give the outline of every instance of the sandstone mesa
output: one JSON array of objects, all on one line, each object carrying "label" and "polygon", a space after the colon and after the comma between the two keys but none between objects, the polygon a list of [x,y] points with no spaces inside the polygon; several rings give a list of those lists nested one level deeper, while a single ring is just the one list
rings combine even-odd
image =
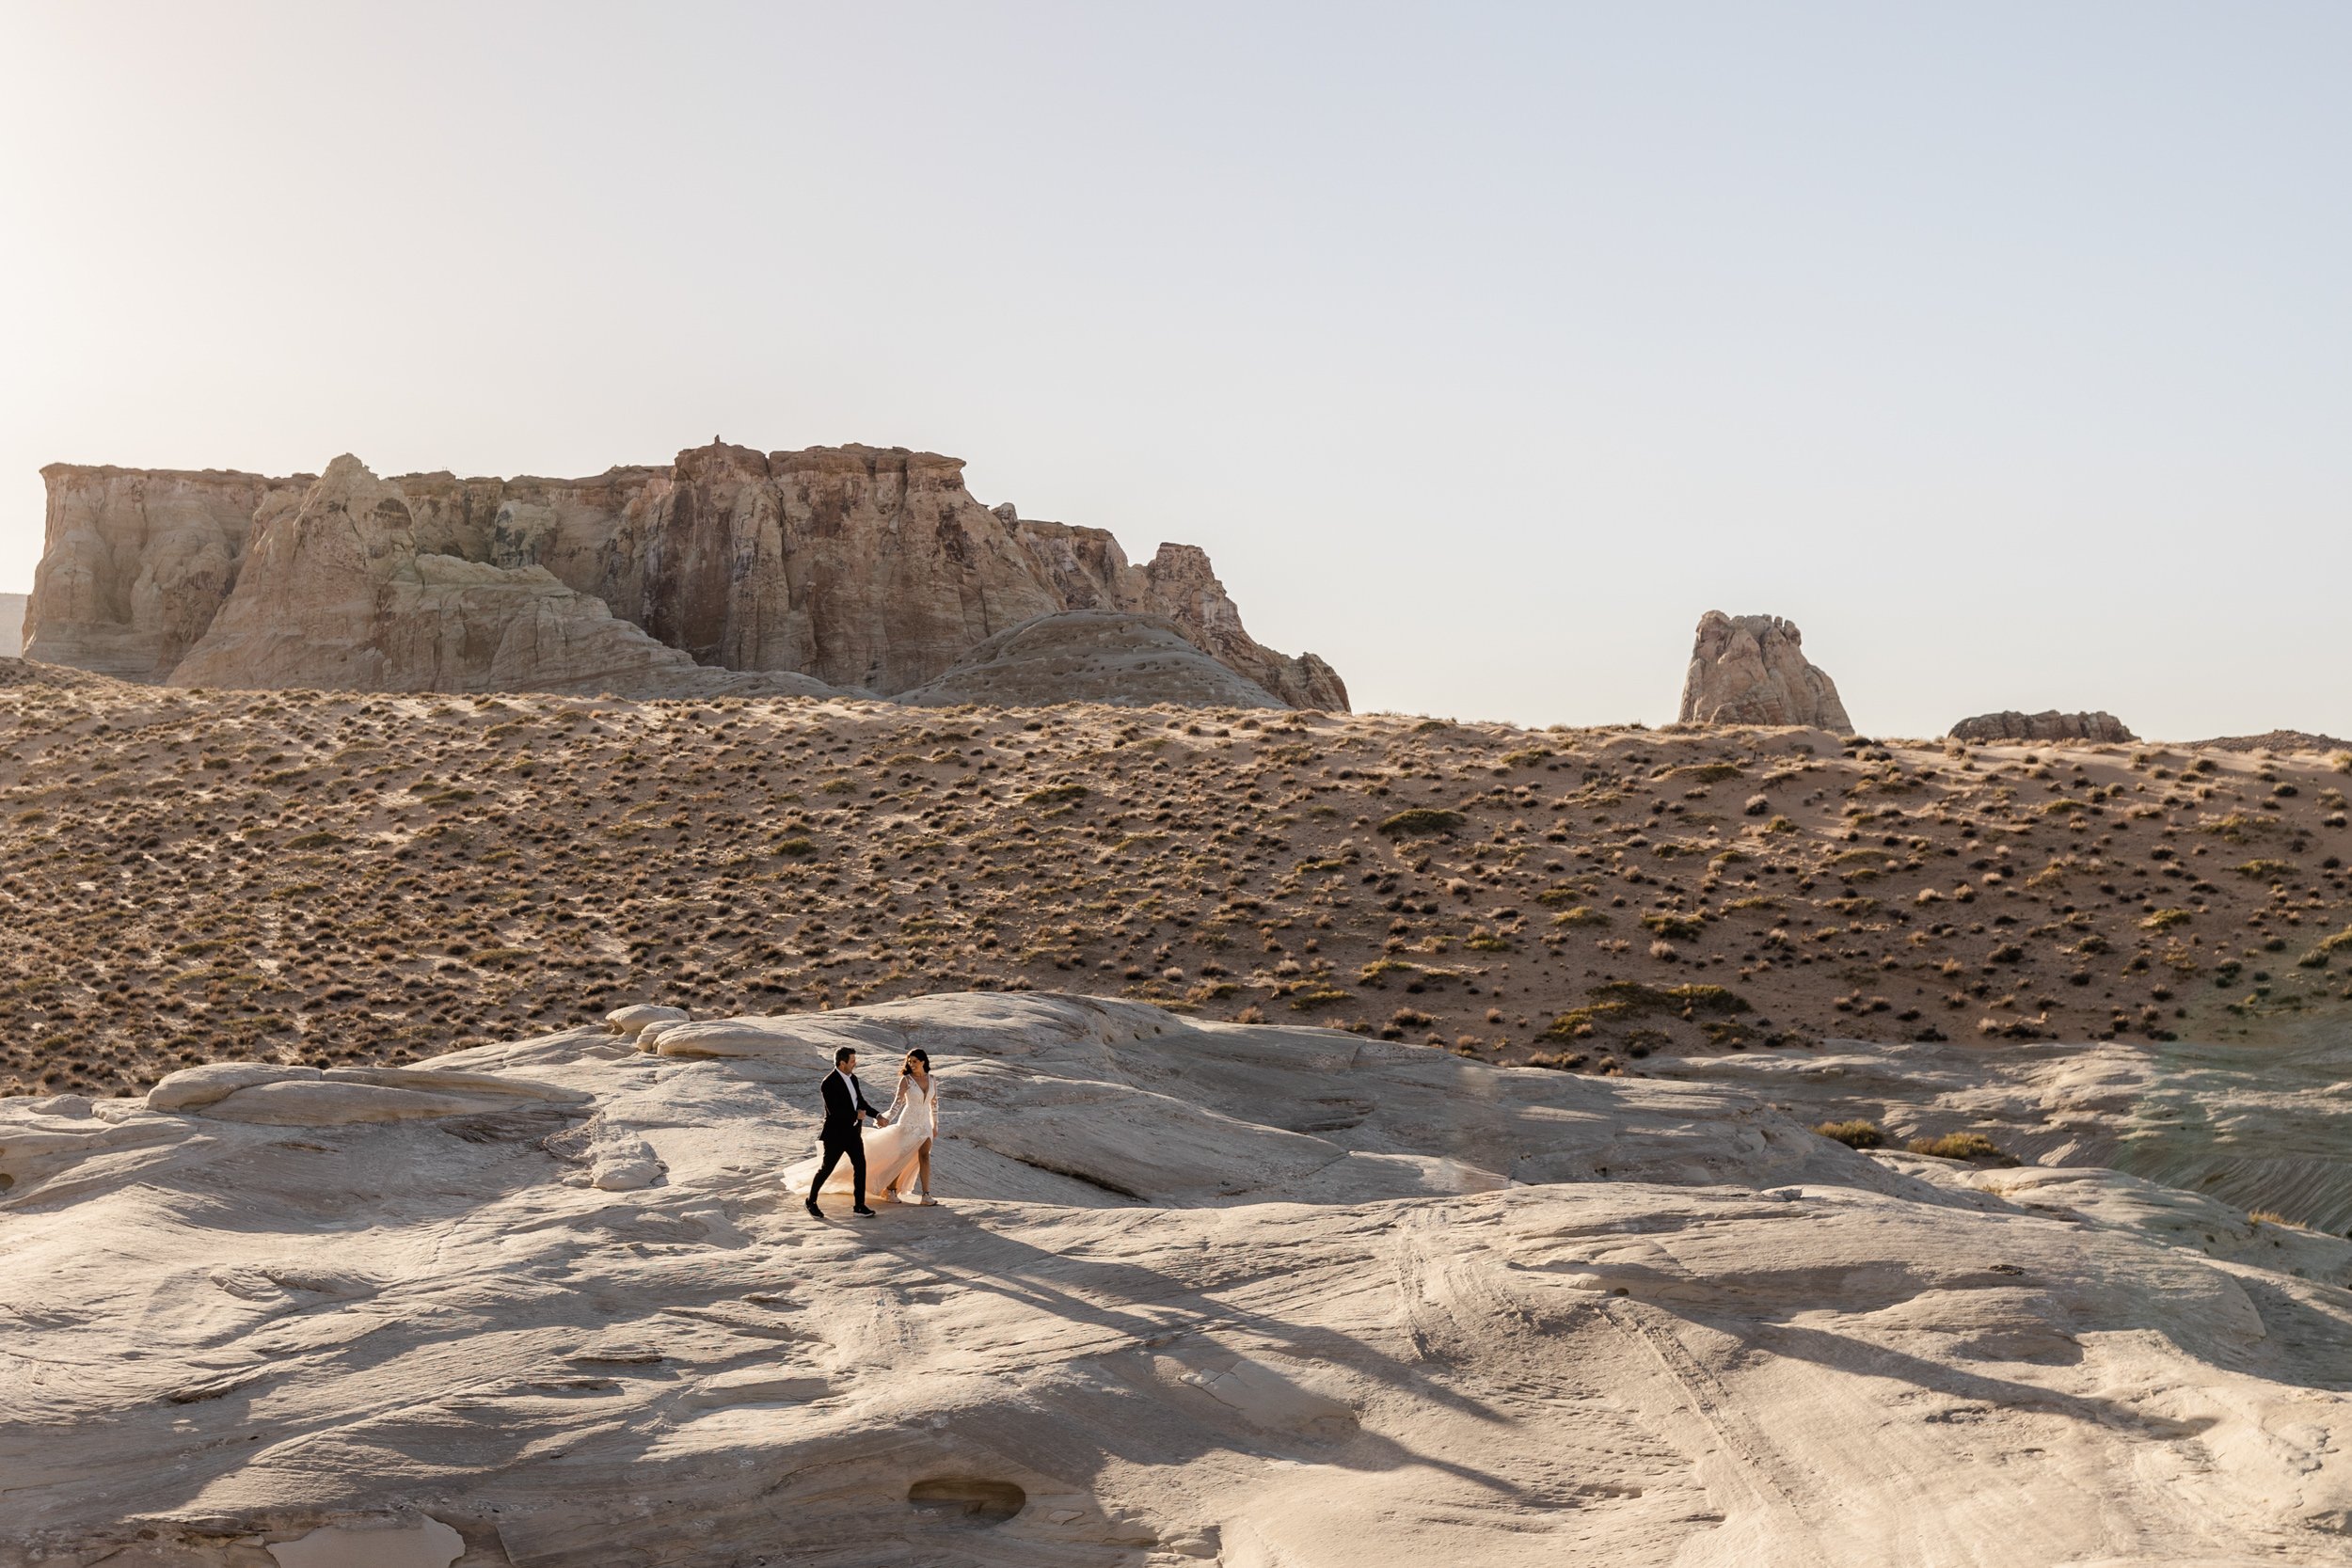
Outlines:
[{"label": "sandstone mesa", "polygon": [[592,480],[459,479],[445,472],[379,479],[348,454],[315,478],[51,465],[45,546],[26,622],[28,657],[135,680],[191,686],[424,691],[570,690],[646,697],[823,693],[895,696],[932,682],[993,636],[1041,617],[1080,610],[1155,617],[1250,689],[1284,705],[1344,710],[1347,692],[1333,670],[1311,653],[1290,658],[1255,641],[1200,549],[1165,544],[1148,563],[1132,565],[1108,531],[1020,517],[1009,503],[984,508],[963,487],[960,459],[856,445],[770,453],[715,442],[660,467],[616,467]]}]

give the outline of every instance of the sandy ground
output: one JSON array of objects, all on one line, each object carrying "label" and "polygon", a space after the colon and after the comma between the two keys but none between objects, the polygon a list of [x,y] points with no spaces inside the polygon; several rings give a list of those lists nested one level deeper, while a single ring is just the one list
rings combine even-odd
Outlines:
[{"label": "sandy ground", "polygon": [[2349,997],[2343,760],[2148,745],[2080,749],[1853,741],[1806,730],[1527,729],[1417,718],[1100,707],[927,710],[800,699],[685,703],[165,691],[8,661],[0,665],[0,1092],[137,1092],[169,1069],[210,1059],[400,1063],[656,1000],[706,1015],[804,1011],[947,990],[1057,990],[1143,999],[1205,1019],[1309,1022],[1513,1063],[1593,1072],[1638,1070],[1645,1057],[1807,1049],[1821,1040],[2232,1039],[2334,1014]]}]

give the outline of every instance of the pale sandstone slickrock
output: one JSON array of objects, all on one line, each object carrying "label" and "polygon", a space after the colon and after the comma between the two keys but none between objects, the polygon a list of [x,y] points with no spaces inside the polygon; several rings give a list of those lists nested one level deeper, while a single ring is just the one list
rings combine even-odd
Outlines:
[{"label": "pale sandstone slickrock", "polygon": [[2138,738],[2120,719],[2103,710],[2067,713],[2050,709],[2029,715],[2013,709],[1970,717],[1954,724],[1948,733],[1951,738],[1972,742],[2026,741],[2080,741],[2090,743],[2130,743]]},{"label": "pale sandstone slickrock", "polygon": [[1288,657],[1255,642],[1200,550],[1170,544],[1136,566],[1107,531],[1019,517],[1012,507],[984,508],[964,489],[960,459],[858,445],[769,453],[714,441],[660,467],[616,467],[590,480],[464,479],[441,472],[379,480],[348,456],[317,478],[50,466],[46,542],[26,626],[30,657],[138,680],[239,686],[342,686],[364,689],[607,689],[636,696],[839,689],[888,697],[930,682],[993,634],[1044,614],[1092,609],[1164,617],[1202,651],[1290,706],[1345,709],[1345,687],[1314,655]]},{"label": "pale sandstone slickrock", "polygon": [[1679,722],[1811,726],[1844,735],[1854,731],[1830,675],[1804,657],[1801,633],[1793,623],[1770,615],[1731,616],[1710,610],[1698,622],[1678,713]]},{"label": "pale sandstone slickrock", "polygon": [[[2352,1518],[2352,1243],[2303,1231],[2286,1253],[2201,1243],[2223,1206],[2098,1168],[1989,1170],[1837,1147],[1740,1086],[1503,1069],[1321,1029],[1200,1024],[1131,1002],[992,993],[785,1017],[669,1022],[651,1055],[599,1026],[470,1051],[374,1082],[259,1083],[177,1111],[72,1097],[2,1101],[0,1472],[8,1478],[0,1562],[263,1568],[278,1563],[540,1568],[771,1563],[1386,1568],[1430,1562],[2063,1568],[2344,1561]],[[942,1209],[893,1209],[860,1226],[809,1222],[774,1178],[813,1142],[817,1081],[841,1043],[881,1067],[922,1044],[943,1085]],[[495,1110],[260,1127],[223,1113],[246,1095],[334,1088],[431,1099],[488,1078],[513,1085]],[[2009,1094],[2100,1116],[2130,1063],[2049,1052]],[[1963,1052],[1877,1067],[1857,1047],[1824,1057],[1849,1080],[1961,1073]],[[596,1182],[596,1149],[640,1142],[661,1170],[626,1191]],[[1775,1056],[1767,1093],[1829,1084]]]},{"label": "pale sandstone slickrock", "polygon": [[0,657],[17,657],[22,651],[24,628],[28,597],[22,594],[0,594]]}]

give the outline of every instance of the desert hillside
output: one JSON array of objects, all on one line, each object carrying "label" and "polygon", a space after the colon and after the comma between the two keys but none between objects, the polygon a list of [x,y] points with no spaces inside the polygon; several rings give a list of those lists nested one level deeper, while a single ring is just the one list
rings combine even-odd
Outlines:
[{"label": "desert hillside", "polygon": [[0,903],[13,938],[0,958],[0,1092],[135,1092],[171,1069],[208,1059],[396,1063],[595,1018],[622,1001],[668,1001],[700,1016],[819,1009],[949,990],[1057,990],[1140,999],[1203,1018],[1315,1023],[1505,1062],[1619,1072],[1649,1057],[1804,1049],[1823,1040],[2231,1039],[2342,1007],[2352,957],[2343,759],[2170,748],[1915,745],[1772,728],[1531,730],[1396,716],[1083,706],[934,709],[794,698],[686,702],[178,691],[13,661],[0,668]]}]

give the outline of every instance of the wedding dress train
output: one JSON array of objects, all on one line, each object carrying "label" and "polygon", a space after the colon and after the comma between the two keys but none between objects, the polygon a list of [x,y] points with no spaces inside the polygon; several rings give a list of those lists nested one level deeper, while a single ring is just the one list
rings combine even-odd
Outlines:
[{"label": "wedding dress train", "polygon": [[[936,1134],[937,1079],[927,1091],[915,1084],[912,1073],[900,1076],[898,1094],[888,1110],[889,1127],[865,1130],[863,1144],[866,1165],[866,1200],[888,1195],[893,1187],[914,1181],[921,1146]],[[821,1191],[824,1196],[850,1196],[852,1191],[853,1172],[846,1158],[837,1164]],[[803,1193],[821,1162],[815,1157],[794,1165],[784,1174],[784,1186]]]}]

